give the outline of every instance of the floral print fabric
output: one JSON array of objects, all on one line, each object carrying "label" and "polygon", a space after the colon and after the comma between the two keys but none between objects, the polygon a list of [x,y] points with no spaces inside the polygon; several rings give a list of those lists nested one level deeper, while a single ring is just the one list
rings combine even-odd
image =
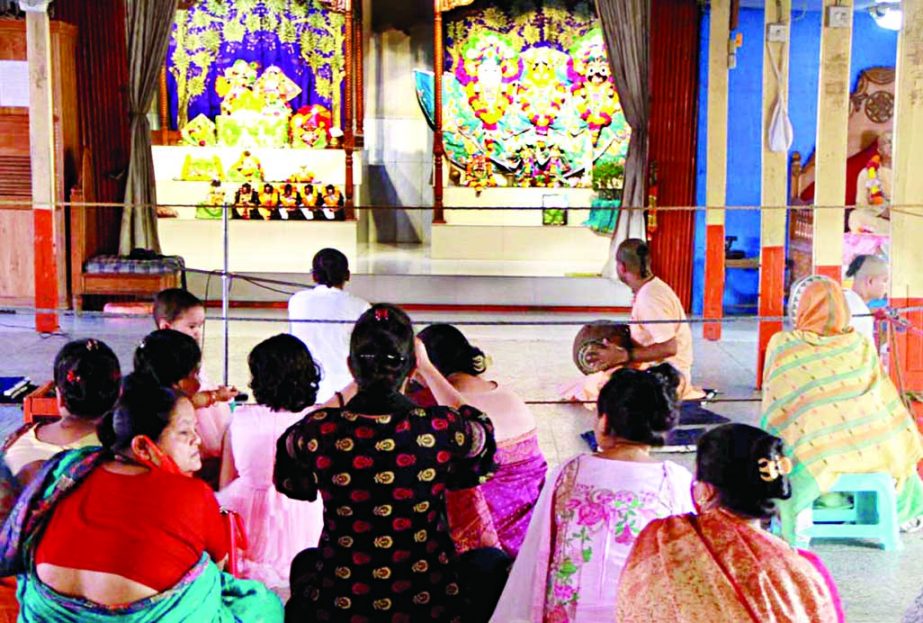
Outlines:
[{"label": "floral print fabric", "polygon": [[369,621],[409,622],[456,621],[462,607],[453,567],[454,553],[445,520],[445,490],[470,487],[485,481],[492,474],[495,446],[491,421],[477,410],[464,407],[458,412],[444,407],[418,408],[408,401],[391,414],[363,415],[346,408],[316,411],[291,428],[279,440],[275,470],[276,488],[291,497],[312,500],[320,493],[324,504],[324,527],[319,547],[317,585],[310,589],[309,598],[316,604],[316,620],[361,623]]}]

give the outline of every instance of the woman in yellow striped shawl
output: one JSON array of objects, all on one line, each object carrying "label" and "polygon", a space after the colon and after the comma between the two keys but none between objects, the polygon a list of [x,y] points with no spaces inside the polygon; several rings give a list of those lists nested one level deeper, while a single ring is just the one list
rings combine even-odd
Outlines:
[{"label": "woman in yellow striped shawl", "polygon": [[[795,466],[791,476],[793,494],[788,503],[791,518],[813,503],[817,497],[827,492],[841,474],[887,472],[894,477],[898,494],[899,521],[906,530],[920,527],[923,510],[923,485],[916,471],[917,463],[923,456],[920,434],[891,381],[884,372],[873,343],[850,327],[851,316],[841,288],[830,279],[817,279],[806,286],[798,305],[794,330],[775,334],[768,346],[764,377],[761,427],[783,439]],[[790,533],[794,526],[785,526]]]}]

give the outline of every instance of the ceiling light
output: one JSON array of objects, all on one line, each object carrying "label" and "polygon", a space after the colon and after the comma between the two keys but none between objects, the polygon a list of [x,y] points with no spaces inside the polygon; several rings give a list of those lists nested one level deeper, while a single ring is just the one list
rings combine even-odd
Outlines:
[{"label": "ceiling light", "polygon": [[902,20],[902,11],[900,7],[900,3],[886,0],[878,0],[877,3],[869,8],[869,13],[879,27],[890,30],[897,31],[901,30]]}]

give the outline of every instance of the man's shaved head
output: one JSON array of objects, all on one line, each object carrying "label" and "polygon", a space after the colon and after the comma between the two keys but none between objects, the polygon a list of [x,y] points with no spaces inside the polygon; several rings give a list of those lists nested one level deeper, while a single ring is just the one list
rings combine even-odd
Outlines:
[{"label": "man's shaved head", "polygon": [[639,239],[627,239],[620,244],[616,253],[616,259],[617,263],[622,265],[627,272],[637,277],[644,278],[650,277],[650,251],[647,243]]},{"label": "man's shaved head", "polygon": [[847,276],[854,279],[852,289],[866,302],[887,297],[889,274],[889,264],[885,258],[874,255],[860,255],[855,257],[848,267]]}]

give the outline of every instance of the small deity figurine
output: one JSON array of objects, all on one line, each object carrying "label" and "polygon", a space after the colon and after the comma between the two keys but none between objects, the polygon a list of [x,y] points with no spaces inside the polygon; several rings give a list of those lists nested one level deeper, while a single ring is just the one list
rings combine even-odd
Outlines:
[{"label": "small deity figurine", "polygon": [[221,180],[215,179],[211,181],[209,191],[205,199],[196,209],[196,218],[201,219],[218,219],[222,218],[222,214],[226,201],[225,193],[221,187]]},{"label": "small deity figurine", "polygon": [[322,212],[325,220],[345,220],[345,215],[343,208],[345,201],[343,193],[331,184],[325,186],[325,191],[322,200],[323,207]]},{"label": "small deity figurine", "polygon": [[546,173],[546,187],[558,187],[566,184],[565,175],[567,168],[560,148],[556,145],[552,145],[549,150],[549,155],[547,163],[545,167]]},{"label": "small deity figurine", "polygon": [[259,217],[255,213],[259,203],[258,193],[254,190],[249,182],[245,182],[237,191],[235,195],[234,209],[232,214],[234,219],[250,220],[254,220]]},{"label": "small deity figurine", "polygon": [[490,160],[482,153],[477,153],[470,156],[466,164],[465,181],[465,186],[475,189],[476,196],[480,196],[481,193],[485,188],[495,186],[496,183],[493,177],[493,166]]},{"label": "small deity figurine", "polygon": [[[293,183],[287,182],[278,196],[279,216],[282,220],[306,220],[306,216],[301,208],[302,204],[302,199],[300,194]],[[310,209],[306,211],[310,214]]]},{"label": "small deity figurine", "polygon": [[275,209],[278,203],[276,191],[272,184],[266,183],[258,196],[259,202],[258,212],[260,217],[264,220],[275,220],[277,212]]},{"label": "small deity figurine", "polygon": [[520,165],[515,174],[515,180],[517,185],[521,187],[529,187],[533,185],[533,178],[536,172],[536,162],[535,153],[529,145],[525,145],[520,149],[519,154]]},{"label": "small deity figurine", "polygon": [[264,178],[264,173],[260,161],[249,151],[244,151],[241,156],[232,166],[229,172],[229,178],[235,181],[262,181]]}]

